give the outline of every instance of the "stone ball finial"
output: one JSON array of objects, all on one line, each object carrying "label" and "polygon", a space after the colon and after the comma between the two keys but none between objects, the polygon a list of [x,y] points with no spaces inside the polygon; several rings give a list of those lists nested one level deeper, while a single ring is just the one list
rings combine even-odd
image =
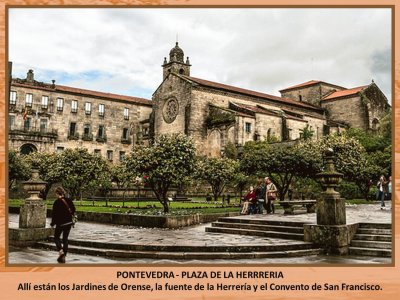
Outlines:
[{"label": "stone ball finial", "polygon": [[332,156],[334,154],[334,150],[332,148],[328,148],[324,151],[324,155],[327,156]]}]

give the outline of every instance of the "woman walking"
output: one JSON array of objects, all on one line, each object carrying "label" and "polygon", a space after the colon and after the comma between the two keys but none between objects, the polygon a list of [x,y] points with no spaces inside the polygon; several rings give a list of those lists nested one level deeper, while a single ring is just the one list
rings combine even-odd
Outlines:
[{"label": "woman walking", "polygon": [[[59,251],[59,256],[57,260],[60,263],[65,263],[65,258],[67,254],[68,250],[68,238],[72,225],[73,225],[72,218],[75,213],[75,207],[73,203],[69,198],[65,198],[65,190],[61,187],[57,187],[55,191],[57,198],[53,205],[51,227],[55,226],[54,240],[58,251]],[[62,243],[60,238],[62,233]]]}]

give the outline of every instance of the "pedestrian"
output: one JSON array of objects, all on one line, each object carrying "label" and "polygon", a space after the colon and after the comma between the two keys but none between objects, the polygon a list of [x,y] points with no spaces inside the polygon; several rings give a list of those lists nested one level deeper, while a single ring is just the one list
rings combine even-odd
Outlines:
[{"label": "pedestrian", "polygon": [[385,178],[382,174],[377,184],[377,189],[378,201],[381,201],[381,211],[385,206],[384,198],[385,194],[384,191],[386,183],[387,183]]},{"label": "pedestrian", "polygon": [[262,214],[263,212],[263,207],[266,200],[265,198],[266,194],[266,189],[265,184],[264,184],[262,179],[258,179],[257,182],[257,186],[255,191],[257,200],[256,204],[255,204],[257,208],[256,207],[256,212]]},{"label": "pedestrian", "polygon": [[387,184],[387,200],[393,200],[391,199],[392,195],[392,183],[391,176],[389,176]]},{"label": "pedestrian", "polygon": [[241,212],[241,214],[248,214],[253,211],[252,203],[253,203],[256,198],[256,195],[253,186],[250,186],[249,191],[244,198],[244,201],[243,206]]},{"label": "pedestrian", "polygon": [[277,189],[275,185],[268,176],[265,179],[266,192],[267,204],[267,213],[271,213],[273,214],[275,213],[275,209],[274,202],[276,200],[277,196]]},{"label": "pedestrian", "polygon": [[[73,224],[72,218],[75,213],[75,207],[71,199],[65,197],[65,190],[61,187],[57,187],[55,191],[57,198],[54,202],[53,206],[51,226],[54,227],[55,225],[54,239],[59,256],[57,260],[60,263],[65,263],[65,259],[68,251],[68,238],[71,228]],[[62,233],[62,242],[60,238]]]}]

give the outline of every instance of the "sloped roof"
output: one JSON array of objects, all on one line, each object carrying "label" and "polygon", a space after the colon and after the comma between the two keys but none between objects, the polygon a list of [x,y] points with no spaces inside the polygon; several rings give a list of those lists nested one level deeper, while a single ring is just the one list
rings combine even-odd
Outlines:
[{"label": "sloped roof", "polygon": [[323,81],[311,80],[309,81],[292,86],[282,89],[279,91],[281,92],[293,89],[309,86],[317,84],[322,83],[326,85],[343,89],[345,89],[344,87],[329,83]]},{"label": "sloped roof", "polygon": [[234,102],[230,102],[234,105],[240,108],[250,111],[254,113],[258,113],[270,115],[275,116],[279,116],[279,114],[277,113],[258,106],[253,106],[240,103]]},{"label": "sloped roof", "polygon": [[273,101],[278,102],[284,104],[288,104],[302,107],[311,109],[322,110],[322,109],[313,105],[303,102],[294,101],[294,100],[271,95],[259,92],[241,88],[224,84],[219,83],[206,80],[198,78],[182,75],[176,75],[185,79],[196,83],[200,85],[206,86],[212,88],[229,91],[231,92],[238,93],[255,97],[259,98]]},{"label": "sloped roof", "polygon": [[148,106],[152,106],[152,101],[144,98],[135,97],[123,95],[109,93],[101,92],[90,90],[77,88],[66,86],[61,85],[57,85],[53,88],[50,84],[44,84],[39,86],[25,83],[21,83],[13,81],[11,86],[17,86],[35,89],[45,90],[51,92],[62,92],[80,95],[100,98],[112,100],[121,100],[128,101],[133,103],[140,104]]},{"label": "sloped roof", "polygon": [[350,89],[348,89],[340,91],[332,92],[334,93],[330,94],[322,99],[323,100],[327,100],[342,97],[354,95],[358,93],[367,87],[369,86],[367,85],[363,86],[357,87]]}]

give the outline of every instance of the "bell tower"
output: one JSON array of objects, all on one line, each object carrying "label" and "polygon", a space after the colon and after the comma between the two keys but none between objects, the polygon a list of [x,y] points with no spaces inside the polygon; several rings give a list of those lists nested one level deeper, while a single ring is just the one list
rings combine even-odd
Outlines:
[{"label": "bell tower", "polygon": [[163,68],[163,80],[167,77],[170,72],[183,75],[190,76],[190,69],[191,65],[190,64],[189,58],[188,56],[185,63],[184,60],[184,53],[182,49],[178,46],[178,42],[177,41],[175,47],[170,50],[169,57],[169,62],[168,62],[166,57],[164,58],[164,62],[162,66]]}]

